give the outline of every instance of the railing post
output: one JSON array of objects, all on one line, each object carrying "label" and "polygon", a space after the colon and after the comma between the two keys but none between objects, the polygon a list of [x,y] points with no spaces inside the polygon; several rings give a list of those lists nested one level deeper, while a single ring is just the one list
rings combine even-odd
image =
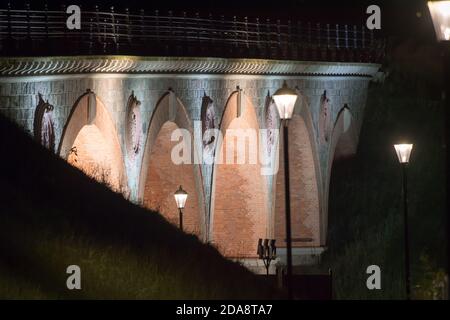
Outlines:
[{"label": "railing post", "polygon": [[353,26],[354,42],[354,47],[356,50],[358,46],[357,45],[357,29],[356,25]]},{"label": "railing post", "polygon": [[349,48],[348,41],[348,27],[346,24],[344,27],[345,32],[344,30],[345,34],[344,36],[345,38],[345,48],[347,49]]},{"label": "railing post", "polygon": [[288,36],[287,45],[288,51],[287,55],[290,57],[292,57],[293,53],[292,46],[292,35],[291,20],[288,20]]},{"label": "railing post", "polygon": [[71,52],[71,46],[70,42],[67,41],[67,35],[66,18],[66,6],[63,4],[62,3],[60,7],[61,9],[61,18],[60,22],[63,27],[62,29],[63,31],[63,51],[67,52]]},{"label": "railing post", "polygon": [[46,42],[48,43],[49,36],[49,32],[48,23],[49,25],[48,16],[48,6],[46,2],[44,5],[45,19],[46,23],[45,24]]},{"label": "railing post", "polygon": [[327,48],[329,51],[330,47],[330,24],[326,24],[327,41]]},{"label": "railing post", "polygon": [[365,27],[363,24],[361,28],[362,36],[361,42],[362,44],[362,48],[365,49]]},{"label": "railing post", "polygon": [[5,52],[13,52],[16,50],[12,47],[14,47],[14,40],[12,34],[12,29],[11,10],[11,4],[9,1],[7,4],[7,24],[8,36],[6,42],[6,44],[1,44],[0,47],[3,50],[5,50]]},{"label": "railing post", "polygon": [[30,3],[27,2],[25,6],[26,7],[27,31],[27,35],[28,41],[31,41],[31,30],[30,7]]},{"label": "railing post", "polygon": [[159,11],[157,10],[155,10],[155,17],[156,35],[157,41],[161,41],[160,36],[159,19]]},{"label": "railing post", "polygon": [[140,9],[140,29],[141,39],[139,45],[140,48],[144,48],[145,46],[145,20],[144,22],[145,13],[144,9]]},{"label": "railing post", "polygon": [[277,25],[276,23],[277,31],[277,50],[279,55],[282,55],[283,49],[281,45],[281,34],[280,21],[281,20],[277,19]]},{"label": "railing post", "polygon": [[195,15],[196,21],[197,37],[198,45],[200,49],[202,49],[201,46],[201,32],[199,24],[200,24],[199,18],[200,20],[200,16],[199,12],[196,12]]},{"label": "railing post", "polygon": [[116,21],[115,17],[114,6],[112,6],[110,7],[111,15],[112,36],[115,47],[115,53],[118,53],[119,47],[119,35],[116,31]]},{"label": "railing post", "polygon": [[215,49],[215,33],[213,32],[214,28],[213,17],[211,13],[208,14],[209,26],[209,31],[208,31],[211,44],[211,49]]},{"label": "railing post", "polygon": [[271,30],[270,25],[271,27],[270,19],[266,19],[266,38],[267,53],[269,56],[270,58],[272,55],[272,51],[271,34]]},{"label": "railing post", "polygon": [[327,43],[327,47],[326,51],[327,55],[327,60],[333,60],[332,57],[331,53],[330,40],[330,24],[326,24]]},{"label": "railing post", "polygon": [[316,34],[318,42],[318,47],[321,48],[321,27],[320,23],[317,23],[316,26]]},{"label": "railing post", "polygon": [[307,27],[308,28],[307,35],[308,39],[307,41],[310,46],[312,43],[312,31],[311,24],[312,23],[308,22]]},{"label": "railing post", "polygon": [[106,53],[107,47],[107,21],[105,17],[103,20],[103,53]]},{"label": "railing post", "polygon": [[339,50],[340,48],[340,40],[339,29],[339,25],[337,24],[335,25],[336,31],[336,49]]},{"label": "railing post", "polygon": [[88,49],[89,54],[92,54],[93,42],[94,42],[93,39],[93,18],[90,18],[89,29],[89,51]]},{"label": "railing post", "polygon": [[[220,16],[220,20],[221,28],[220,26],[221,35],[224,36],[225,34],[225,19],[224,15],[222,15]],[[228,34],[227,36],[223,42],[223,49],[228,51],[228,53],[230,49],[228,45]]]},{"label": "railing post", "polygon": [[102,43],[101,39],[101,35],[100,24],[99,10],[97,5],[95,5],[95,11],[97,30],[96,29],[97,37],[97,45]]},{"label": "railing post", "polygon": [[183,32],[184,38],[184,43],[183,47],[186,53],[190,52],[189,51],[188,40],[188,35],[187,30],[188,28],[186,23],[187,13],[185,11],[182,13],[183,17],[183,28],[184,34]]},{"label": "railing post", "polygon": [[378,49],[376,47],[375,49],[374,40],[374,29],[370,30],[370,47],[369,62],[373,62],[374,57],[377,57],[378,53]]},{"label": "railing post", "polygon": [[361,53],[362,61],[365,62],[367,61],[367,56],[365,40],[365,27],[366,26],[362,25],[361,30],[361,45],[362,51]]},{"label": "railing post", "polygon": [[374,29],[370,30],[370,45],[373,49],[374,43],[374,30],[372,30]]},{"label": "railing post", "polygon": [[129,46],[131,46],[131,37],[130,24],[129,9],[127,8],[125,8],[126,19],[127,35],[127,41]]},{"label": "railing post", "polygon": [[304,49],[302,35],[302,25],[300,21],[297,21],[296,39],[297,54],[297,58],[302,59],[304,55],[303,51]]},{"label": "railing post", "polygon": [[12,39],[12,29],[11,12],[11,4],[12,3],[8,2],[7,7],[7,12],[8,28],[8,37],[11,41]]},{"label": "railing post", "polygon": [[259,57],[261,53],[260,38],[260,25],[259,18],[256,18],[255,23],[256,21],[256,35],[257,47],[258,55]]},{"label": "railing post", "polygon": [[169,42],[173,41],[174,34],[173,29],[173,13],[170,9],[168,12],[169,20],[169,36],[170,40]]},{"label": "railing post", "polygon": [[245,34],[246,48],[249,49],[249,44],[248,40],[249,42],[248,29],[248,17],[244,17]]},{"label": "railing post", "polygon": [[235,48],[238,48],[238,41],[237,24],[237,17],[235,16],[233,16],[233,26],[234,36],[235,44]]},{"label": "railing post", "polygon": [[316,26],[316,30],[317,44],[315,52],[316,50],[316,56],[315,54],[316,59],[323,59],[322,54],[322,44],[321,27],[320,23],[317,23]]}]

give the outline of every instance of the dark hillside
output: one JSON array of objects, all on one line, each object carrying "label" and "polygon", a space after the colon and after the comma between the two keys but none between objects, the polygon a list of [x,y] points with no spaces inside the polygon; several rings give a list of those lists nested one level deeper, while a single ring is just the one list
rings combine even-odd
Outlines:
[{"label": "dark hillside", "polygon": [[[31,138],[4,118],[0,117],[0,249],[0,298],[69,298],[206,299],[272,298],[272,291],[255,276],[239,265],[223,258],[213,247],[201,243],[196,237],[181,233],[158,214],[132,204],[119,195],[92,180],[65,162],[33,142]],[[73,264],[81,266],[81,290],[70,291],[66,287],[66,267]]]}]

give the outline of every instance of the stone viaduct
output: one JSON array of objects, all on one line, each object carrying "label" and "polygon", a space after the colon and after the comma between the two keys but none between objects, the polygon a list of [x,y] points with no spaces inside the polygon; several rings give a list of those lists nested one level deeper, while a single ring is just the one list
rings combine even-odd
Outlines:
[{"label": "stone viaduct", "polygon": [[[103,182],[132,201],[159,212],[172,223],[177,224],[177,210],[173,194],[180,184],[189,194],[184,213],[186,231],[216,246],[223,255],[240,261],[257,272],[263,263],[257,260],[256,247],[259,238],[272,238],[277,240],[279,264],[283,265],[285,257],[283,160],[278,171],[264,173],[264,163],[283,154],[276,131],[281,124],[271,95],[285,82],[298,93],[293,119],[289,123],[290,174],[294,265],[316,265],[327,244],[328,192],[333,160],[355,154],[362,122],[369,83],[379,70],[379,64],[354,58],[341,61],[337,58],[308,60],[287,58],[269,59],[243,54],[243,58],[228,55],[208,57],[156,55],[91,54],[79,55],[74,55],[38,57],[23,57],[9,52],[0,59],[0,112],[17,123],[40,143],[86,173]],[[251,147],[250,135],[244,151],[247,157],[245,163],[206,163],[207,156],[216,159],[225,152],[235,160],[243,151],[238,148],[225,149],[228,142],[237,140],[230,129],[250,129],[256,132],[257,151]],[[178,164],[170,156],[180,142],[186,147],[191,140],[188,158],[204,160]],[[216,129],[223,134],[223,139],[210,139],[205,129]],[[177,128],[183,129],[189,139],[173,138]],[[5,43],[15,37],[12,31],[8,36],[2,35],[2,48],[6,51]],[[256,151],[257,162],[248,161]]]}]

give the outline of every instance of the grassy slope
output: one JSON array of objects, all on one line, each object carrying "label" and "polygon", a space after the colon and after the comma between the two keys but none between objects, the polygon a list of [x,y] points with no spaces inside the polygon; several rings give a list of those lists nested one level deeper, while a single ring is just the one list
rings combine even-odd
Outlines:
[{"label": "grassy slope", "polygon": [[[445,266],[445,181],[444,112],[441,104],[438,80],[440,76],[435,64],[441,61],[430,48],[416,43],[404,43],[397,46],[391,55],[392,59],[389,64],[390,75],[384,84],[372,85],[369,95],[357,155],[352,158],[334,163],[330,191],[329,248],[324,263],[332,266],[335,279],[334,292],[336,298],[353,299],[400,299],[404,297],[403,250],[403,216],[401,197],[401,171],[392,145],[407,137],[414,143],[409,170],[409,194],[412,279],[415,298],[432,298],[432,280],[443,276],[440,272]],[[380,265],[382,274],[382,290],[369,291],[366,287],[366,267],[372,264]]]},{"label": "grassy slope", "polygon": [[[36,144],[15,126],[0,116],[0,255],[0,298],[136,298],[155,299],[268,298],[272,297],[272,290],[244,268],[223,258],[213,247],[201,243],[196,237],[184,234],[168,223],[158,214],[133,205],[118,195],[89,179],[80,172]],[[72,264],[80,265],[82,274],[82,290],[66,290],[66,267]]]}]

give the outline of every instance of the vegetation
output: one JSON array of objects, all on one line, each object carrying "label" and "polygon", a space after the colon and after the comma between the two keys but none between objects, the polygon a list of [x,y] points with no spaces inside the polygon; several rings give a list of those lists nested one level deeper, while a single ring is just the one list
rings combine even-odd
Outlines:
[{"label": "vegetation", "polygon": [[[445,161],[444,128],[445,116],[440,90],[439,55],[434,48],[414,41],[393,43],[385,71],[388,76],[384,83],[372,84],[369,94],[357,153],[355,157],[334,162],[330,188],[328,249],[323,264],[332,267],[334,280],[334,296],[338,299],[401,299],[405,297],[404,273],[403,210],[401,198],[401,169],[392,145],[406,139],[414,143],[408,175],[411,266],[413,298],[433,299],[442,298],[446,261],[445,206]],[[381,266],[381,290],[368,290],[366,286],[366,267],[373,264]]]},{"label": "vegetation", "polygon": [[[199,241],[195,236],[184,234],[167,222],[157,213],[146,210],[127,201],[123,197],[91,179],[35,143],[16,126],[0,116],[0,165],[2,169],[0,183],[0,298],[17,299],[87,299],[92,298],[115,299],[249,299],[275,298],[276,292],[263,281],[239,265],[223,258],[216,249]],[[81,290],[67,290],[66,285],[66,268],[73,264],[81,266]]]}]

